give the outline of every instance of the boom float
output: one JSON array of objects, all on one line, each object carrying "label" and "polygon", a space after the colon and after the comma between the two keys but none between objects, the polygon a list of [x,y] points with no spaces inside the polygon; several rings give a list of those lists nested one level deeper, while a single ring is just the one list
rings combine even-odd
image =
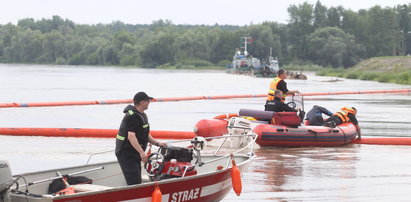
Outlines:
[{"label": "boom float", "polygon": [[[75,128],[0,128],[0,135],[23,136],[35,136],[58,137],[76,137],[99,138],[115,138],[118,130],[116,129],[97,129]],[[177,131],[150,131],[150,133],[154,138],[165,139],[190,139],[195,137],[197,135],[193,132]]]},{"label": "boom float", "polygon": [[[116,100],[105,100],[83,101],[74,101],[52,102],[42,102],[20,103],[0,103],[0,108],[25,107],[44,107],[61,106],[84,105],[112,104],[117,104],[132,103],[132,99],[118,99]],[[247,98],[266,97],[268,94],[256,94],[254,95],[247,94],[243,95],[231,95],[209,96],[202,96],[182,97],[160,98],[156,98],[151,102],[162,102],[179,101],[200,100],[223,99],[243,98]],[[302,96],[316,96],[333,95],[356,94],[370,94],[393,93],[410,93],[411,89],[395,89],[393,90],[385,90],[363,91],[356,91],[334,92],[323,92],[303,93]]]}]

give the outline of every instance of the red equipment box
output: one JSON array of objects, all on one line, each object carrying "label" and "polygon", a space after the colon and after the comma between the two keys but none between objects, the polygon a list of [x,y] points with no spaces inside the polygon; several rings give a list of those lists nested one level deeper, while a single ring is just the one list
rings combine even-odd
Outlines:
[{"label": "red equipment box", "polygon": [[272,120],[272,124],[284,125],[289,126],[300,126],[301,119],[300,118],[297,114],[297,112],[276,112],[273,117]]}]

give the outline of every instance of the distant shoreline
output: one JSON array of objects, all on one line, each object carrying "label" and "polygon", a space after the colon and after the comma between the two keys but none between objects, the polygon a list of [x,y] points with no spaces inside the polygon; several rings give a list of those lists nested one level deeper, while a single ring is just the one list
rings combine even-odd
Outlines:
[{"label": "distant shoreline", "polygon": [[6,66],[10,65],[19,66],[49,66],[68,67],[72,67],[74,68],[79,67],[100,68],[113,68],[134,69],[149,69],[170,70],[223,70],[227,69],[225,67],[217,66],[201,66],[197,67],[187,66],[180,67],[172,66],[162,67],[152,68],[148,68],[137,66],[131,66],[111,65],[70,65],[52,64],[48,64],[28,63],[0,63],[0,66]]},{"label": "distant shoreline", "polygon": [[316,75],[321,76],[328,76],[345,78],[350,79],[357,79],[371,81],[376,81],[384,83],[391,83],[407,85],[411,85],[411,57],[407,56],[392,56],[388,57],[376,57],[364,60],[358,64],[353,67],[347,69],[341,68],[325,68],[321,70],[317,71]]}]

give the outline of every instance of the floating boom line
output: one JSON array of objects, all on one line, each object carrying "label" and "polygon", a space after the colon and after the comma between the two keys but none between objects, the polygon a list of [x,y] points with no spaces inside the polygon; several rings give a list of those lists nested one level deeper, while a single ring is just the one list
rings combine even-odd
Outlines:
[{"label": "floating boom line", "polygon": [[[113,100],[105,100],[83,101],[73,101],[51,102],[40,102],[18,103],[0,103],[0,108],[26,107],[45,107],[62,106],[85,105],[94,105],[117,104],[128,104],[133,103],[133,99],[117,99]],[[266,97],[267,94],[246,94],[242,95],[228,95],[206,96],[200,96],[180,97],[158,98],[154,98],[151,102],[163,102],[180,101],[203,100],[225,99],[244,98],[251,98]],[[396,93],[402,93],[406,94],[411,92],[411,89],[394,89],[392,90],[384,90],[362,91],[355,91],[333,92],[322,92],[302,93],[303,96],[318,96],[335,95],[358,94],[373,94]]]}]

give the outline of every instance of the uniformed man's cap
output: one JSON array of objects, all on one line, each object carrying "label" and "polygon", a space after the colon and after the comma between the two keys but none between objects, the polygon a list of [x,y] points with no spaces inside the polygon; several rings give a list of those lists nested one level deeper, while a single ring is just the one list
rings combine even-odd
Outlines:
[{"label": "uniformed man's cap", "polygon": [[140,101],[147,100],[151,100],[154,98],[149,96],[144,92],[139,92],[134,96],[133,100],[135,104],[139,103]]}]

